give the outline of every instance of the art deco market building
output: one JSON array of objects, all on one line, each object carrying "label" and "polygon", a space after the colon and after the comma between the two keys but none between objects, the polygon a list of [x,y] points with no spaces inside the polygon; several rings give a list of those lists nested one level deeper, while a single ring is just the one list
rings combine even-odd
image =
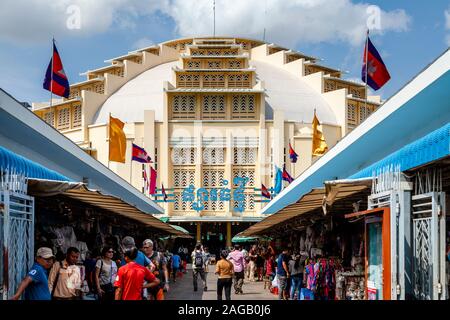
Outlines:
[{"label": "art deco market building", "polygon": [[[108,120],[110,114],[126,123],[127,149],[126,164],[111,162],[108,167],[139,190],[143,190],[142,164],[131,161],[131,143],[144,147],[152,158],[158,174],[157,188],[164,184],[173,202],[160,202],[170,223],[178,223],[193,233],[204,242],[213,241],[230,244],[231,237],[264,218],[259,212],[265,203],[259,202],[261,184],[272,187],[274,165],[281,167],[286,163],[286,169],[295,178],[316,160],[312,155],[312,133],[311,124],[315,109],[329,149],[379,107],[381,101],[376,97],[369,97],[369,102],[365,105],[365,89],[363,85],[343,79],[343,72],[320,64],[320,59],[289,49],[255,40],[227,37],[179,39],[140,49],[105,61],[109,65],[84,72],[87,80],[72,85],[70,98],[54,101],[50,108],[48,103],[33,103],[33,111],[76,143],[99,161],[108,166]],[[192,210],[192,202],[182,201],[182,190],[192,184],[196,189],[203,187],[207,189],[223,187],[223,181],[227,180],[232,190],[233,177],[248,177],[245,192],[245,211],[235,211],[236,201],[206,201],[201,211]],[[300,157],[296,164],[291,163],[287,154],[290,142]]]}]

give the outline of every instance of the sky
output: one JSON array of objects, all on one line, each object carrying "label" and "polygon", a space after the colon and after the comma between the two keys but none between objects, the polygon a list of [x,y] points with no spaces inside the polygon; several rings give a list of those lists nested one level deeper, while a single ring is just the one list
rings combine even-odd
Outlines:
[{"label": "sky", "polygon": [[[383,88],[371,94],[381,95],[384,100],[390,97],[450,46],[450,0],[423,1],[419,0],[227,0],[215,0],[216,35],[243,37],[262,40],[265,32],[265,41],[321,58],[321,64],[346,71],[344,78],[360,81],[362,59],[366,30],[370,28],[370,38],[381,55],[391,75],[391,79]],[[182,37],[212,36],[213,32],[213,0],[0,0],[0,86],[20,101],[28,102],[49,101],[50,93],[42,88],[43,78],[51,56],[51,40],[54,36],[70,84],[86,80],[80,73],[107,65],[103,61],[142,47]]]}]

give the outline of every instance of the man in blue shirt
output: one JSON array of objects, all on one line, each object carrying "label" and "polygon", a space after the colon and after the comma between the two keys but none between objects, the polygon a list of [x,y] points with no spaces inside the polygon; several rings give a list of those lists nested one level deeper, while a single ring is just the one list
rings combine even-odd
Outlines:
[{"label": "man in blue shirt", "polygon": [[284,249],[278,258],[277,267],[278,290],[278,296],[279,300],[283,300],[281,299],[287,300],[287,292],[286,292],[288,280],[287,280],[290,276],[288,267],[289,261],[288,250]]},{"label": "man in blue shirt", "polygon": [[25,300],[51,300],[51,296],[48,285],[48,279],[47,270],[51,268],[53,264],[55,258],[51,249],[46,247],[42,247],[38,249],[36,256],[36,261],[33,265],[31,269],[21,283],[15,295],[10,300],[18,300],[25,290],[25,294],[24,296]]},{"label": "man in blue shirt", "polygon": [[177,273],[180,268],[181,260],[181,258],[175,251],[172,257],[172,265],[173,277],[173,281],[176,282],[176,279]]},{"label": "man in blue shirt", "polygon": [[[133,261],[142,266],[147,267],[150,265],[150,259],[149,259],[145,256],[143,252],[139,251],[138,250],[137,258]],[[130,236],[125,236],[122,241],[122,245],[123,249],[132,248],[132,247],[136,247],[135,243],[134,238]],[[122,259],[121,266],[124,266],[126,263],[124,259]]]}]

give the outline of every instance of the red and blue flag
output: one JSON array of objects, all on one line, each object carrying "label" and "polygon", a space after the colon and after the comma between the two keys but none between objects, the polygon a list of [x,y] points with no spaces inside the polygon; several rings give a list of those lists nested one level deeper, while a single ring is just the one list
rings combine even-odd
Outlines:
[{"label": "red and blue flag", "polygon": [[294,150],[291,145],[291,143],[289,143],[289,156],[290,158],[292,163],[296,163],[297,161],[298,155]]},{"label": "red and blue flag", "polygon": [[294,180],[286,170],[285,166],[283,167],[282,178],[283,180],[288,182],[290,183]]},{"label": "red and blue flag", "polygon": [[151,158],[144,149],[138,146],[133,143],[132,146],[132,160],[135,161],[142,163],[152,163]]},{"label": "red and blue flag", "polygon": [[271,195],[267,188],[266,188],[264,184],[262,184],[261,189],[261,195],[266,198],[269,199],[271,199]]},{"label": "red and blue flag", "polygon": [[53,55],[48,66],[43,84],[43,88],[59,96],[63,97],[68,98],[70,93],[70,88],[69,84],[68,79],[64,71],[61,59],[53,39]]},{"label": "red and blue flag", "polygon": [[[374,90],[378,90],[390,79],[390,75],[381,57],[367,35],[367,44],[364,51],[363,63],[362,72],[362,80]],[[366,77],[366,68],[367,70],[367,80]]]}]

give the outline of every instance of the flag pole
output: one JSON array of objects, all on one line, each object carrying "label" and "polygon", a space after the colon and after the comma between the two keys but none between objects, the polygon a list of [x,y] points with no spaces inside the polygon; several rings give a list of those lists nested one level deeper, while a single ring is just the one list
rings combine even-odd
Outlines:
[{"label": "flag pole", "polygon": [[368,76],[368,45],[369,29],[367,29],[366,37],[365,56],[365,106],[365,113],[367,109],[368,87],[367,89]]},{"label": "flag pole", "polygon": [[132,161],[133,153],[133,143],[131,143],[131,151],[130,166],[130,185],[132,185],[132,170],[133,172],[132,168],[133,160]]},{"label": "flag pole", "polygon": [[215,0],[213,0],[213,37],[215,37]]},{"label": "flag pole", "polygon": [[111,112],[109,112],[108,123],[107,130],[108,128],[108,136],[107,134],[108,140],[107,138],[108,142],[108,169],[110,169],[110,126]]},{"label": "flag pole", "polygon": [[[52,97],[53,93],[52,90],[53,74],[54,56],[54,46],[55,40],[53,36],[52,38],[51,55],[51,73],[50,90],[51,94],[50,95],[50,109],[52,106]],[[56,117],[56,112],[55,115]],[[55,124],[56,126],[56,123]]]}]

